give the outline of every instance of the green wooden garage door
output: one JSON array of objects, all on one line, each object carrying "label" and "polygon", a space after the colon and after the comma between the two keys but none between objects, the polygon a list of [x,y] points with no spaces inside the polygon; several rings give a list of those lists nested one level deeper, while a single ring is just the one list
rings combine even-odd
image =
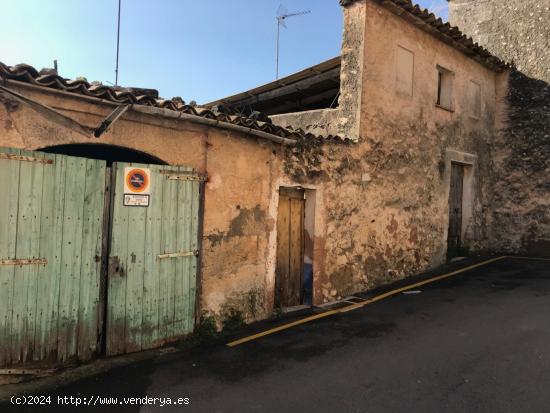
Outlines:
[{"label": "green wooden garage door", "polygon": [[[199,200],[200,182],[189,168],[125,163],[115,163],[113,167],[114,187],[112,202],[112,236],[110,243],[108,282],[107,334],[107,354],[111,355],[157,347],[192,331],[194,324],[196,285],[199,213]],[[126,206],[125,199],[128,188],[124,188],[126,179],[134,169],[139,182],[144,177],[148,182],[148,193],[138,193],[137,198],[148,198],[148,206]]]},{"label": "green wooden garage door", "polygon": [[101,230],[103,219],[105,176],[105,161],[0,148],[0,365],[16,364],[31,360],[53,359],[60,362],[75,356],[86,361],[97,350],[101,240]]},{"label": "green wooden garage door", "polygon": [[[101,350],[103,326],[106,319],[106,354],[118,354],[156,347],[191,332],[194,324],[198,244],[200,178],[188,168],[124,163],[116,163],[109,169],[104,161],[12,149],[0,148],[0,366],[15,365],[34,360],[49,360],[61,363],[74,357],[85,362]],[[146,170],[149,175],[149,194],[137,194],[137,198],[148,198],[148,206],[126,206],[125,172],[135,169]],[[106,195],[106,175],[111,189]]]}]

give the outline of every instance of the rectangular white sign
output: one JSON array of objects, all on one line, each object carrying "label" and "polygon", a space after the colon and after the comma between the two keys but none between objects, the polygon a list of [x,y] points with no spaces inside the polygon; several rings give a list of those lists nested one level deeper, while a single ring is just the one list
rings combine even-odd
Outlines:
[{"label": "rectangular white sign", "polygon": [[150,199],[149,195],[126,194],[125,194],[124,193],[124,198],[123,205],[125,206],[129,206],[148,207],[149,205],[149,199]]}]

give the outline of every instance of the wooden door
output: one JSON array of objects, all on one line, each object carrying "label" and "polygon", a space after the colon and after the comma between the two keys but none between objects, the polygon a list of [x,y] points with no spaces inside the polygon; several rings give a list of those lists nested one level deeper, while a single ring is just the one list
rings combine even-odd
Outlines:
[{"label": "wooden door", "polygon": [[[154,348],[176,339],[193,330],[194,325],[198,252],[199,198],[202,179],[189,168],[179,167],[125,163],[113,163],[114,190],[112,204],[111,232],[107,289],[107,318],[106,347],[108,355],[118,354]],[[148,202],[148,206],[129,205],[125,185],[129,170],[148,171],[148,195]]]},{"label": "wooden door", "polygon": [[4,148],[0,148],[0,293],[0,365],[12,365],[34,360],[48,360],[59,362],[75,358],[86,361],[98,350],[99,292],[105,173],[105,161]]},{"label": "wooden door", "polygon": [[461,246],[462,220],[463,198],[464,165],[456,163],[452,163],[451,166],[450,192],[449,197],[449,218],[448,241],[448,250],[450,254],[457,252]]},{"label": "wooden door", "polygon": [[275,303],[277,307],[289,307],[301,304],[303,297],[302,284],[303,271],[304,223],[305,201],[304,191],[291,188],[281,188],[279,198],[278,220],[277,229],[277,255],[276,278],[276,298]]}]

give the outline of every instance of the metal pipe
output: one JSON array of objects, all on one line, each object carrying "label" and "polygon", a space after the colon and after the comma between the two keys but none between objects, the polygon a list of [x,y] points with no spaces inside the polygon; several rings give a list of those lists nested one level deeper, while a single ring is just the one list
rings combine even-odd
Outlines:
[{"label": "metal pipe", "polygon": [[179,119],[199,124],[235,131],[252,135],[284,145],[292,146],[297,144],[297,140],[293,139],[281,137],[254,129],[222,121],[205,118],[200,116],[187,114],[171,110],[146,106],[137,105],[133,105],[131,110],[137,112],[152,115],[157,115],[174,119]]},{"label": "metal pipe", "polygon": [[[132,105],[131,111],[142,113],[154,116],[155,115],[167,118],[185,120],[191,122],[224,129],[237,131],[242,133],[249,134],[278,143],[285,145],[292,146],[298,144],[295,139],[281,137],[257,130],[217,120],[210,119],[195,115],[186,114],[172,110],[142,105]],[[6,83],[32,90],[41,93],[62,96],[75,99],[84,100],[96,105],[102,105],[114,107],[120,106],[120,103],[113,102],[108,100],[99,98],[36,85],[19,81],[11,80],[6,80]],[[89,129],[89,138],[94,133],[94,128],[84,127]],[[82,112],[86,114],[91,112]]]},{"label": "metal pipe", "polygon": [[277,18],[277,37],[276,56],[276,80],[278,79],[279,75],[279,49],[280,29],[280,20],[281,19]]}]

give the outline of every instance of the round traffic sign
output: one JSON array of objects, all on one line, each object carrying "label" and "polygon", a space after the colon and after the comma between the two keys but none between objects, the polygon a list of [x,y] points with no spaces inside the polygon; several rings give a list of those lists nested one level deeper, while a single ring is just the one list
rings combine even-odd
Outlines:
[{"label": "round traffic sign", "polygon": [[137,193],[142,192],[147,188],[149,183],[147,174],[144,170],[140,169],[132,169],[126,176],[126,183],[128,188],[133,192]]}]

